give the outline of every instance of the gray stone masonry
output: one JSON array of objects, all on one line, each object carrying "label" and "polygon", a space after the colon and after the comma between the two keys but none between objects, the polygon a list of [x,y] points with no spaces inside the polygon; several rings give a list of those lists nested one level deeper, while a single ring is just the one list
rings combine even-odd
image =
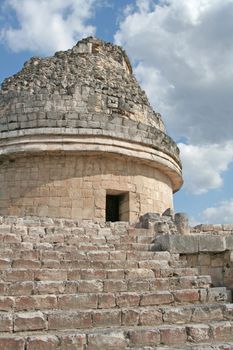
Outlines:
[{"label": "gray stone masonry", "polygon": [[[159,215],[145,214],[141,220],[144,225],[153,230],[155,234],[154,249],[160,251],[168,251],[172,254],[178,254],[185,264],[191,268],[196,267],[200,274],[207,274],[211,276],[212,282],[215,287],[220,287],[225,286],[232,290],[233,290],[233,224],[214,225],[206,224],[199,225],[193,228],[189,228],[187,224],[187,216],[183,214],[176,214],[175,219],[166,217],[160,217]],[[185,219],[185,231],[177,218],[177,216],[180,220],[180,217]],[[173,224],[176,229],[172,231],[171,228]]]},{"label": "gray stone masonry", "polygon": [[231,249],[229,245],[227,245],[227,242],[230,238],[231,244],[233,236],[229,237],[214,236],[206,235],[188,235],[188,236],[177,234],[179,235],[174,235],[166,234],[164,235],[156,236],[156,246],[162,250],[167,250],[173,253],[177,253],[184,254],[188,253],[211,252],[220,252]]}]

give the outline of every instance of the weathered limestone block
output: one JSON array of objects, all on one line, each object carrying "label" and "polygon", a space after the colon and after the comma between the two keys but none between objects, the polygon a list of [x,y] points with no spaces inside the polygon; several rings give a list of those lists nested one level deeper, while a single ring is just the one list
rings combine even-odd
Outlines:
[{"label": "weathered limestone block", "polygon": [[25,348],[25,342],[23,338],[19,337],[14,337],[14,338],[10,336],[4,336],[6,337],[1,337],[0,342],[0,349],[3,350],[24,350]]},{"label": "weathered limestone block", "polygon": [[189,224],[188,220],[188,216],[184,213],[176,213],[175,216],[175,223],[177,227],[178,232],[179,234],[188,235],[190,232]]},{"label": "weathered limestone block", "polygon": [[226,244],[225,237],[216,236],[204,235],[200,235],[198,236],[199,240],[199,251],[202,252],[208,251],[209,252],[216,252],[225,251],[226,249]]},{"label": "weathered limestone block", "polygon": [[153,270],[140,268],[138,269],[132,269],[128,271],[127,272],[127,278],[130,279],[140,280],[142,278],[154,278],[154,274]]},{"label": "weathered limestone block", "polygon": [[160,222],[160,214],[158,213],[151,213],[149,212],[141,216],[140,217],[140,224],[142,228],[150,229],[150,228],[154,227],[154,226],[156,222]]},{"label": "weathered limestone block", "polygon": [[231,323],[227,321],[228,322],[223,323],[217,322],[210,326],[213,339],[218,341],[222,340],[226,341],[231,339],[232,335],[232,327]]},{"label": "weathered limestone block", "polygon": [[163,315],[163,318],[165,322],[175,322],[179,324],[185,324],[189,323],[191,319],[192,311],[189,309],[184,307],[182,308],[178,308],[170,307],[172,308],[165,309],[165,311]]},{"label": "weathered limestone block", "polygon": [[63,329],[67,329],[72,328],[70,329],[78,328],[76,329],[83,328],[87,328],[92,326],[92,322],[90,313],[86,312],[82,312],[76,313],[67,312],[65,317],[64,318],[64,313],[50,314],[48,317],[48,329],[50,330]]},{"label": "weathered limestone block", "polygon": [[155,328],[150,328],[152,329],[138,330],[130,330],[129,333],[129,341],[131,346],[152,346],[159,345],[160,343],[160,335],[159,330]]},{"label": "weathered limestone block", "polygon": [[3,332],[12,332],[13,330],[13,321],[11,315],[6,313],[0,313],[0,331]]},{"label": "weathered limestone block", "polygon": [[196,253],[198,252],[198,237],[194,236],[175,235],[171,235],[167,234],[166,235],[158,236],[156,238],[156,244],[158,248],[159,246],[161,250],[167,250],[172,253],[181,253],[185,254]]},{"label": "weathered limestone block", "polygon": [[164,316],[160,310],[146,309],[141,312],[140,313],[140,324],[145,326],[149,326],[152,324],[161,324],[162,320],[164,317]]},{"label": "weathered limestone block", "polygon": [[[167,250],[173,253],[181,253],[185,254],[202,253],[223,252],[231,248],[232,238],[231,236],[216,236],[218,235],[211,236],[208,234],[195,234],[187,236],[179,235],[172,235],[167,234],[163,235],[156,236],[155,246],[156,244],[157,249]],[[199,257],[199,262],[207,261],[214,266],[218,266],[221,261],[221,256],[217,261],[217,257],[209,262],[209,257],[202,254]]]},{"label": "weathered limestone block", "polygon": [[210,338],[210,330],[208,325],[198,324],[194,325],[189,325],[187,326],[188,340],[195,343],[198,342],[205,342],[209,340]]},{"label": "weathered limestone block", "polygon": [[75,334],[65,334],[60,336],[60,345],[61,349],[74,350],[83,350],[86,344],[86,335],[81,333],[80,334],[76,332]]},{"label": "weathered limestone block", "polygon": [[56,336],[48,335],[44,335],[38,336],[38,335],[36,336],[31,336],[28,338],[27,345],[27,349],[30,350],[45,350],[49,349],[51,350],[55,350],[58,348],[59,344],[59,340]]},{"label": "weathered limestone block", "polygon": [[233,250],[233,235],[229,236],[226,236],[225,240],[226,242],[226,249],[229,250]]},{"label": "weathered limestone block", "polygon": [[161,337],[161,343],[167,345],[174,345],[181,344],[185,343],[185,342],[187,338],[186,330],[184,326],[178,326],[174,327],[168,326],[163,326],[165,327],[161,327],[160,331]]},{"label": "weathered limestone block", "polygon": [[88,341],[87,350],[100,350],[104,349],[119,350],[124,350],[127,346],[127,341],[124,336],[124,333],[120,331],[113,331],[109,330],[109,332],[101,333],[97,333],[89,334],[88,337]]},{"label": "weathered limestone block", "polygon": [[42,312],[38,311],[36,312],[32,312],[18,313],[15,315],[14,326],[14,331],[18,332],[21,331],[25,331],[42,330],[46,329],[46,319]]},{"label": "weathered limestone block", "polygon": [[169,227],[168,223],[164,222],[159,222],[155,224],[155,231],[159,233],[158,234],[170,233],[169,232]]}]

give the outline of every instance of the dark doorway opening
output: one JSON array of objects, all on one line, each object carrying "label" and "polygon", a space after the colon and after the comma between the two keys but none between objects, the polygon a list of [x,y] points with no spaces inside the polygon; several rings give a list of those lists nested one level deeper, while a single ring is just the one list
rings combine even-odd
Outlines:
[{"label": "dark doorway opening", "polygon": [[120,220],[119,209],[120,196],[116,195],[106,195],[106,221],[110,221],[113,222],[118,221]]},{"label": "dark doorway opening", "polygon": [[121,193],[123,192],[109,190],[106,195],[106,221],[112,221],[110,222],[121,221],[129,221],[129,193],[127,192]]}]

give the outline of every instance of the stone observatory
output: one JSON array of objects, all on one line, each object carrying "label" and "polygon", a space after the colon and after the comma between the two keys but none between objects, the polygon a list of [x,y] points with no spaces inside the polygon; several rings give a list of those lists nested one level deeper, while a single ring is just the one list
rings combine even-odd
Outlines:
[{"label": "stone observatory", "polygon": [[173,208],[173,194],[182,186],[182,175],[178,147],[166,133],[160,114],[153,111],[144,92],[140,87],[132,72],[131,63],[121,47],[90,37],[79,41],[70,51],[56,52],[53,57],[44,58],[34,57],[25,63],[21,71],[3,82],[0,95],[0,215],[15,216],[34,216],[55,218],[84,219],[103,221],[125,221],[136,222],[140,216],[148,212],[155,212],[161,214],[169,208]]},{"label": "stone observatory", "polygon": [[19,73],[3,82],[0,97],[0,299],[0,350],[214,350],[233,350],[233,225],[200,225],[190,228],[185,213],[172,214],[173,194],[182,184],[181,165],[177,146],[166,133],[160,115],[154,112],[133,74],[129,59],[120,47],[88,37],[66,52],[57,52],[52,58],[31,58]]}]

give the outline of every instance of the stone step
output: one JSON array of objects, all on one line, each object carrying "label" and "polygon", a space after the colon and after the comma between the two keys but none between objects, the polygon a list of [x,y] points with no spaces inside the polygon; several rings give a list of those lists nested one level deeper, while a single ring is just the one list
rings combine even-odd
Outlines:
[{"label": "stone step", "polygon": [[184,276],[180,277],[176,277],[154,278],[141,280],[129,279],[121,280],[123,279],[89,280],[52,281],[48,280],[44,281],[32,281],[10,282],[0,282],[0,294],[3,296],[9,296],[54,294],[66,294],[96,292],[114,292],[153,291],[181,289],[210,288],[211,284],[211,280],[210,276]]},{"label": "stone step", "polygon": [[130,260],[134,261],[143,260],[150,260],[178,262],[178,258],[175,254],[174,256],[167,252],[161,252],[123,251],[119,250],[113,251],[86,251],[78,250],[80,251],[73,250],[65,252],[60,251],[51,249],[41,250],[34,249],[29,251],[25,250],[10,250],[0,251],[0,255],[4,255],[0,259],[0,268],[17,260],[56,260],[60,261],[65,260],[75,261],[80,260],[87,260],[92,261],[97,260],[101,261],[114,260]]},{"label": "stone step", "polygon": [[[45,315],[57,315],[60,317],[70,315],[98,315],[102,317],[103,323],[105,317],[116,316],[116,311],[121,313],[121,326],[138,326],[142,325],[147,326],[153,326],[165,324],[173,324],[202,323],[225,320],[232,321],[233,319],[233,308],[232,304],[220,303],[212,304],[208,304],[193,304],[173,306],[174,305],[152,306],[144,306],[139,308],[137,307],[124,307],[114,310],[104,308],[100,309],[79,309],[70,311],[65,309],[57,310],[50,308],[42,310]],[[31,311],[20,310],[15,310],[14,315],[30,315],[32,311],[36,312],[41,310],[30,310]],[[0,313],[3,319],[6,315],[6,313]],[[119,313],[117,313],[118,317]]]},{"label": "stone step", "polygon": [[0,350],[115,350],[189,349],[202,350],[225,350],[233,349],[233,306],[230,292],[222,287],[211,288],[211,276],[199,276],[197,268],[185,268],[185,261],[180,261],[178,254],[154,251],[154,236],[152,230],[130,228],[127,224],[111,224],[107,227],[91,223],[83,223],[84,227],[77,227],[77,223],[67,221],[66,227],[50,225],[37,227],[17,225],[0,226]]},{"label": "stone step", "polygon": [[145,229],[131,229],[120,233],[111,231],[110,229],[106,228],[98,232],[93,230],[86,233],[84,228],[78,228],[69,230],[65,229],[39,228],[32,227],[30,228],[23,228],[17,232],[13,229],[14,232],[9,232],[13,230],[8,228],[8,231],[0,232],[0,241],[1,243],[38,242],[61,243],[73,244],[78,242],[111,243],[151,243],[155,239],[155,235],[152,231]]},{"label": "stone step", "polygon": [[[171,345],[174,349],[177,349],[177,345],[185,345],[184,349],[188,349],[188,345],[195,343],[200,343],[202,344],[206,342],[224,341],[225,342],[228,340],[233,341],[233,336],[232,329],[233,323],[231,322],[228,321],[224,322],[215,322],[207,324],[189,324],[182,326],[175,326],[171,325],[159,327],[156,329],[147,328],[135,329],[128,332],[129,346],[142,346],[142,349],[146,349],[146,346],[164,345],[169,347],[167,348],[169,349]],[[199,346],[199,350],[203,348]],[[157,346],[155,349],[159,349]],[[214,345],[212,342],[212,346]]]},{"label": "stone step", "polygon": [[[144,260],[140,261],[134,260],[94,260],[101,257],[93,255],[93,259],[89,258],[90,260],[86,259],[80,260],[48,260],[14,259],[16,260],[4,259],[0,260],[0,272],[11,268],[16,269],[36,268],[37,269],[45,268],[52,269],[81,268],[85,268],[118,269],[143,268],[154,269],[166,269],[170,268],[170,263],[166,260]],[[174,264],[171,265],[174,267]]]},{"label": "stone step", "polygon": [[[72,243],[72,245],[65,246],[64,244],[56,244],[55,246],[57,250],[61,250],[65,247],[69,249],[70,248],[74,250],[125,250],[148,251],[155,251],[155,246],[154,244],[134,243],[119,243],[119,241],[116,243],[111,243],[101,244],[90,242],[83,242],[79,243],[78,238],[76,243]],[[34,244],[35,247],[39,246],[39,244]]]},{"label": "stone step", "polygon": [[[233,350],[233,342],[221,342],[207,343],[201,343],[198,345],[193,345],[187,344],[184,346],[166,346],[160,345],[155,347],[147,346],[128,347],[121,333],[113,334],[105,332],[102,338],[99,334],[90,334],[89,337],[84,334],[66,334],[32,335],[27,338],[23,338],[22,336],[4,336],[0,338],[0,342],[1,350],[42,350],[46,349],[51,350],[65,350],[63,349],[75,350],[125,350],[129,349],[134,350],[189,350],[187,349],[196,350]],[[87,345],[86,341],[90,341],[90,345]]]},{"label": "stone step", "polygon": [[107,243],[111,244],[118,243],[136,243],[151,244],[154,242],[155,238],[154,234],[146,235],[145,236],[141,235],[131,235],[127,234],[123,235],[106,236],[102,235],[61,235],[63,234],[55,235],[56,234],[46,235],[42,236],[33,234],[34,235],[18,236],[16,238],[8,236],[8,238],[3,240],[2,241],[6,243],[12,241],[12,243],[16,243],[20,241],[23,242],[33,242],[31,243],[37,242],[46,243],[44,242],[51,243],[64,243],[69,244],[88,243],[92,243],[96,244],[103,243],[101,244]]},{"label": "stone step", "polygon": [[[48,260],[40,261],[36,262],[38,268],[42,267],[45,268],[57,268],[55,269],[62,268],[96,268],[119,269],[138,268],[161,269],[166,269],[170,267],[170,266],[167,260],[148,260],[150,261],[144,260],[140,261],[132,260],[95,260],[96,257],[94,255],[92,260]],[[18,262],[13,262],[12,267],[15,268],[26,268],[28,264],[28,266],[33,268],[33,263],[32,265],[26,261],[16,261]]]},{"label": "stone step", "polygon": [[12,268],[16,269],[35,268],[39,269],[44,268],[55,269],[62,268],[60,269],[71,268],[95,268],[118,269],[141,268],[155,269],[184,268],[185,266],[185,261],[182,262],[178,260],[164,260],[161,254],[161,259],[155,255],[155,259],[151,259],[147,260],[145,255],[141,257],[142,259],[130,254],[126,255],[121,252],[116,252],[105,256],[109,259],[101,259],[101,254],[94,252],[91,254],[87,254],[78,253],[78,260],[73,253],[73,255],[67,254],[68,259],[57,259],[59,254],[55,254],[50,251],[48,253],[39,255],[33,255],[32,253],[24,258],[17,258],[13,259],[9,258],[0,259],[0,272]]},{"label": "stone step", "polygon": [[83,242],[79,242],[77,238],[77,242],[68,244],[64,243],[59,243],[39,242],[35,243],[31,242],[23,242],[1,243],[1,250],[10,249],[15,250],[20,249],[31,250],[36,249],[40,250],[45,249],[55,249],[58,251],[71,251],[80,250],[84,251],[97,250],[105,251],[114,250],[121,250],[125,251],[127,250],[147,252],[154,251],[156,250],[156,246],[152,243],[153,244],[135,243],[119,243],[119,240],[115,243],[103,243]]},{"label": "stone step", "polygon": [[[20,309],[20,302],[23,308],[28,307],[28,310],[33,309],[48,308],[67,309],[96,308],[110,307],[108,308],[147,306],[169,304],[174,305],[205,302],[217,303],[222,302],[231,301],[231,297],[228,291],[223,288],[212,288],[214,289],[190,290],[174,290],[170,292],[166,291],[146,292],[123,292],[111,293],[107,292],[101,293],[87,293],[56,295],[38,295],[18,297],[9,296],[5,297],[1,297],[0,302],[0,308],[6,312],[15,308]],[[47,306],[51,304],[51,307]]]},{"label": "stone step", "polygon": [[94,260],[92,259],[98,260],[98,256],[102,257],[101,260],[119,259],[126,260],[159,260],[178,261],[179,255],[175,254],[171,254],[165,251],[163,252],[148,251],[114,250],[91,250],[87,251],[83,250],[78,250],[70,246],[61,248],[48,245],[43,246],[31,247],[25,248],[19,247],[15,249],[0,249],[0,260],[9,259],[39,259],[40,257],[43,259],[73,260],[85,260],[83,259]]},{"label": "stone step", "polygon": [[[18,225],[14,223],[11,225],[5,225],[1,223],[0,231],[0,235],[6,236],[7,234],[19,236],[35,235],[39,235],[43,237],[45,235],[76,235],[74,236],[83,235],[108,235],[124,235],[130,233],[128,232],[134,230],[139,233],[144,231],[132,228],[132,230],[128,224],[121,227],[114,227],[110,224],[109,226],[107,223],[94,225],[91,221],[91,227],[87,221],[83,221],[76,223],[72,222],[70,226],[64,225],[49,224],[39,225],[35,224],[35,218],[32,218],[31,224],[27,225]],[[132,231],[131,234],[135,234]],[[32,224],[34,220],[34,225]]]},{"label": "stone step", "polygon": [[194,268],[173,268],[157,269],[141,268],[119,269],[73,269],[69,268],[65,269],[48,269],[44,268],[38,269],[18,269],[10,268],[0,272],[0,282],[34,281],[47,281],[51,280],[58,281],[64,281],[86,279],[84,280],[109,279],[120,279],[125,280],[129,279],[140,280],[162,277],[197,276],[198,274],[198,269]]},{"label": "stone step", "polygon": [[128,249],[139,250],[154,250],[154,236],[131,236],[127,235],[123,236],[88,236],[80,235],[76,236],[54,235],[50,235],[40,236],[34,234],[30,236],[19,236],[8,234],[4,239],[0,237],[1,246],[6,248],[12,248],[22,246],[26,247],[24,248],[35,246],[42,246],[47,244],[51,245],[64,246],[69,246],[79,248],[86,247],[87,250],[94,249],[101,249],[101,247],[105,247],[109,249],[117,249],[117,247],[124,250]]},{"label": "stone step", "polygon": [[220,303],[231,302],[231,295],[223,286],[222,288],[198,289],[188,289],[167,291],[139,292],[107,292],[83,293],[81,292],[73,294],[72,293],[60,295],[50,294],[39,295],[7,296],[0,296],[0,311],[22,311],[54,309],[65,310],[94,309],[99,309],[106,308],[110,309],[128,307],[140,307],[164,305],[182,305],[198,303]]},{"label": "stone step", "polygon": [[[48,323],[44,323],[43,314],[39,312],[26,315],[22,313],[17,315],[16,314],[12,328],[16,334],[8,335],[0,332],[0,346],[1,350],[35,350],[46,349],[55,350],[73,349],[98,350],[155,349],[186,349],[191,348],[201,350],[203,345],[208,348],[211,343],[212,349],[216,349],[213,344],[229,343],[230,347],[233,342],[233,335],[232,331],[233,321],[216,321],[205,324],[201,323],[195,324],[192,323],[184,325],[167,325],[155,326],[119,327],[116,321],[110,329],[105,326],[101,326],[97,328],[99,323],[102,324],[101,316],[93,315],[93,320],[94,328],[85,329],[79,330],[80,324],[84,322],[87,327],[91,323],[91,319],[80,315],[61,317],[57,317],[57,315],[48,315]],[[43,329],[43,334],[38,332]],[[67,347],[72,345],[74,347]]]},{"label": "stone step", "polygon": [[199,343],[198,345],[186,343],[184,346],[180,346],[174,345],[175,346],[170,345],[168,346],[164,345],[156,346],[157,347],[147,346],[131,347],[126,349],[135,350],[190,350],[233,350],[233,342],[224,342],[212,341],[209,343]]}]

